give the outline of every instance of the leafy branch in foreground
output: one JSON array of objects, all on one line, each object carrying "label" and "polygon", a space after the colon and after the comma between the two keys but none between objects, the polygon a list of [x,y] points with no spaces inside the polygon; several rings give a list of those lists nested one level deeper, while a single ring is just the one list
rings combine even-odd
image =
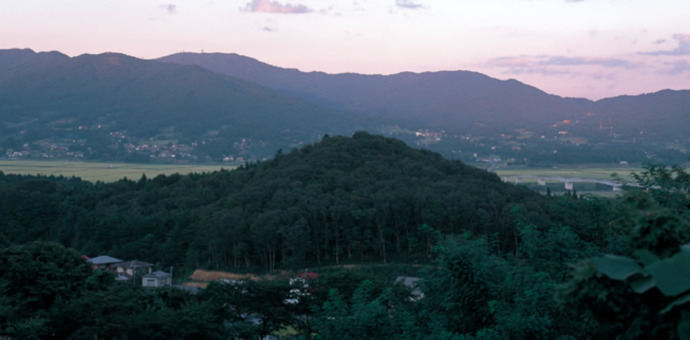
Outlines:
[{"label": "leafy branch in foreground", "polygon": [[561,287],[560,296],[566,305],[582,311],[592,317],[591,322],[601,329],[603,338],[671,338],[690,339],[690,176],[683,168],[649,165],[644,172],[633,175],[643,189],[633,189],[626,193],[622,200],[628,206],[628,213],[616,222],[629,234],[624,256],[608,254],[582,261],[574,268],[572,279]]}]

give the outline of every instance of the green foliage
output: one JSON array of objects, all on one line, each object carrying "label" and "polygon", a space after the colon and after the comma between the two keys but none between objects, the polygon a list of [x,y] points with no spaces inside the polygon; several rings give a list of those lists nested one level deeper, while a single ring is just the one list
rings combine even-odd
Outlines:
[{"label": "green foliage", "polygon": [[83,259],[74,251],[66,249],[57,243],[41,242],[35,242],[24,245],[15,245],[0,249],[0,282],[5,282],[5,289],[12,294],[27,311],[49,309],[57,301],[71,298],[82,288],[85,281],[91,274],[91,269]]},{"label": "green foliage", "polygon": [[553,295],[556,282],[547,273],[538,271],[527,265],[517,265],[499,257],[492,253],[492,248],[483,237],[474,238],[467,236],[460,238],[448,238],[439,244],[438,251],[437,267],[428,273],[421,285],[424,292],[424,298],[417,302],[417,324],[425,325],[424,332],[434,335],[430,338],[468,337],[475,338],[510,338],[550,339],[560,335],[578,336],[586,333],[579,327],[578,319],[557,305]]},{"label": "green foliage", "polygon": [[[673,337],[686,326],[685,255],[675,257],[682,245],[690,242],[687,207],[681,185],[660,195],[655,183],[646,191],[630,191],[621,199],[610,200],[587,197],[544,197],[518,186],[502,183],[496,176],[430,152],[410,149],[398,141],[358,132],[353,138],[329,137],[317,144],[277,155],[273,161],[247,164],[236,170],[204,174],[162,176],[95,184],[61,178],[0,175],[0,244],[16,244],[28,236],[70,244],[82,253],[141,259],[190,271],[196,267],[262,270],[309,267],[321,276],[296,289],[285,280],[211,284],[202,294],[191,296],[176,290],[143,291],[114,282],[108,274],[92,273],[77,254],[51,242],[9,246],[0,249],[0,321],[4,335],[19,338],[96,338],[109,334],[122,338],[254,338],[274,334],[329,338],[403,338],[414,339],[527,338],[532,339],[614,337]],[[393,281],[400,275],[419,277],[423,298]],[[554,299],[555,288],[564,283],[559,296],[563,305]],[[71,264],[66,272],[52,259]],[[614,250],[619,257],[603,256],[600,252]],[[391,262],[413,263],[417,266],[393,266]],[[567,278],[571,265],[577,262],[572,278]]]},{"label": "green foliage", "polygon": [[262,338],[283,327],[296,323],[294,312],[297,307],[286,301],[291,297],[289,292],[292,288],[287,281],[277,280],[264,280],[260,281],[240,280],[241,281],[214,282],[203,292],[204,298],[217,304],[217,308],[222,308],[224,319],[231,323],[230,330],[237,336],[243,338]]},{"label": "green foliage", "polygon": [[669,167],[657,164],[648,164],[642,172],[638,173],[633,173],[632,175],[641,187],[650,194],[652,199],[663,206],[675,209],[684,210],[688,209],[688,204],[690,201],[690,174],[683,168],[679,166],[673,166]]},{"label": "green foliage", "polygon": [[397,295],[391,286],[379,292],[371,281],[364,279],[352,294],[350,298],[345,297],[336,289],[331,289],[327,301],[315,311],[314,328],[319,339],[342,339],[389,338],[410,339],[419,338],[419,329],[409,310],[409,303],[404,302],[404,295]]},{"label": "green foliage", "polygon": [[629,240],[623,256],[609,254],[584,261],[576,267],[572,279],[561,288],[561,297],[566,304],[586,312],[594,318],[600,329],[612,334],[619,333],[624,338],[687,338],[688,311],[688,295],[678,296],[690,290],[690,273],[687,269],[690,264],[690,247],[684,244],[690,241],[690,223],[688,211],[689,194],[688,177],[684,169],[676,167],[669,168],[651,165],[646,170],[635,176],[644,190],[628,191],[623,199],[626,208],[624,217],[617,220],[616,224]]},{"label": "green foliage", "polygon": [[248,164],[235,170],[201,174],[142,177],[136,181],[125,179],[109,184],[79,182],[63,179],[8,175],[0,179],[0,208],[8,213],[0,221],[0,235],[9,242],[23,242],[33,239],[58,241],[76,248],[89,255],[108,253],[112,256],[132,258],[190,269],[199,268],[302,268],[307,266],[365,262],[427,261],[436,236],[469,232],[494,235],[497,248],[507,251],[514,250],[516,230],[509,211],[517,202],[525,207],[525,219],[531,223],[548,224],[558,217],[548,211],[545,198],[522,187],[502,183],[495,175],[440,156],[432,152],[412,149],[400,141],[359,132],[350,138],[338,136],[325,138],[319,143],[279,154],[274,160]]},{"label": "green foliage", "polygon": [[177,289],[163,289],[147,291],[114,281],[110,274],[98,271],[93,272],[88,264],[76,253],[55,243],[35,242],[27,244],[0,248],[0,336],[19,339],[111,338],[115,339],[136,338],[167,339],[171,338],[188,339],[227,339],[221,315],[214,310],[212,305]]}]

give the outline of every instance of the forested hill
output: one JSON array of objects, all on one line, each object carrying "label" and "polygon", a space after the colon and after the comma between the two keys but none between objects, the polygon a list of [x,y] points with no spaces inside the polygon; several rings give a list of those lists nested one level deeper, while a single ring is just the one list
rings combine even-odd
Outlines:
[{"label": "forested hill", "polygon": [[159,176],[152,179],[122,180],[111,184],[83,182],[77,179],[0,175],[0,209],[4,215],[0,222],[0,243],[22,243],[34,240],[56,240],[89,256],[105,254],[122,258],[141,260],[176,266],[217,268],[250,267],[272,268],[368,261],[385,262],[426,258],[435,232],[487,234],[501,251],[510,251],[517,233],[516,216],[510,212],[517,205],[523,207],[522,218],[543,227],[562,222],[546,210],[546,198],[522,187],[503,183],[493,174],[447,159],[428,151],[412,149],[400,141],[359,132],[352,137],[326,137],[320,142],[284,154],[279,151],[273,160],[245,165],[235,170],[203,174]]},{"label": "forested hill", "polygon": [[[196,66],[179,65],[143,60],[117,53],[106,53],[98,55],[83,55],[71,58],[58,53],[38,53],[28,50],[0,50],[0,154],[25,152],[21,157],[81,157],[94,159],[145,162],[155,160],[162,153],[169,159],[188,162],[214,160],[219,161],[225,157],[252,160],[270,157],[276,149],[318,141],[323,134],[349,133],[370,127],[370,119],[330,109],[235,78],[214,73]],[[70,151],[70,155],[57,155],[54,150],[56,146]]]},{"label": "forested hill", "polygon": [[448,131],[479,134],[500,131],[507,132],[518,128],[537,129],[587,110],[592,103],[585,99],[563,98],[548,94],[539,89],[515,80],[502,81],[477,72],[465,71],[450,71],[417,73],[407,72],[390,75],[366,75],[353,73],[331,74],[320,72],[301,72],[295,69],[286,69],[266,64],[258,60],[235,54],[209,53],[180,53],[156,59],[163,62],[200,66],[211,71],[246,80],[282,92],[332,107],[388,119],[396,124],[438,129],[442,128]]},{"label": "forested hill", "polygon": [[[595,101],[579,98],[562,98],[516,80],[499,80],[480,73],[465,71],[450,71],[417,73],[405,72],[391,75],[331,74],[320,72],[305,72],[273,66],[251,58],[235,54],[209,53],[178,53],[158,59],[158,61],[199,66],[214,72],[242,79],[307,100],[354,112],[387,118],[395,124],[408,125],[436,130],[442,129],[449,133],[495,136],[500,134],[513,135],[516,128],[531,131],[539,139],[541,135],[552,136],[559,131],[568,131],[569,135],[599,141],[608,141],[615,134],[617,138],[667,142],[675,139],[684,140],[689,133],[686,124],[679,124],[687,119],[690,108],[690,91],[674,91],[668,90],[636,96],[621,96]],[[564,120],[571,122],[563,125]]]}]

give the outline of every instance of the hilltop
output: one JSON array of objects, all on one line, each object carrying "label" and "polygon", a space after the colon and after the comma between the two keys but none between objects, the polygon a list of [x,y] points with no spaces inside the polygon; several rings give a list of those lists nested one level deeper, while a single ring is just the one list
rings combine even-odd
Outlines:
[{"label": "hilltop", "polygon": [[[182,332],[192,338],[256,338],[271,334],[286,338],[302,335],[329,338],[415,338],[470,337],[487,333],[498,338],[546,338],[639,337],[672,338],[682,335],[689,285],[677,285],[678,267],[687,265],[688,221],[688,174],[680,167],[650,166],[636,177],[644,189],[632,189],[621,197],[606,199],[578,195],[542,196],[521,186],[503,183],[495,175],[429,151],[413,149],[398,140],[357,131],[352,137],[326,136],[320,142],[284,153],[278,152],[273,160],[248,164],[232,171],[123,180],[111,184],[82,182],[79,178],[0,175],[0,284],[7,307],[0,311],[5,333],[19,338],[91,337],[114,333],[141,339],[155,332],[169,338]],[[106,254],[174,267],[177,276],[201,268],[215,272],[195,271],[195,280],[230,279],[192,285],[205,288],[193,294],[178,288],[137,289],[135,280],[120,283],[107,271],[93,270],[79,254]],[[601,296],[615,297],[602,307]]]},{"label": "hilltop", "polygon": [[497,176],[454,160],[445,159],[436,153],[413,149],[398,140],[358,132],[352,137],[334,136],[263,162],[248,164],[235,170],[201,174],[161,176],[94,185],[73,179],[5,175],[0,178],[0,208],[8,213],[0,223],[1,238],[17,244],[32,240],[58,240],[89,254],[100,253],[144,260],[156,259],[177,267],[231,268],[248,267],[272,268],[368,261],[384,262],[407,258],[422,258],[429,250],[433,230],[446,234],[470,232],[495,236],[504,249],[510,249],[515,226],[509,209],[517,203],[531,207],[533,218],[542,222],[561,218],[549,214],[542,196],[523,187],[502,183]]}]

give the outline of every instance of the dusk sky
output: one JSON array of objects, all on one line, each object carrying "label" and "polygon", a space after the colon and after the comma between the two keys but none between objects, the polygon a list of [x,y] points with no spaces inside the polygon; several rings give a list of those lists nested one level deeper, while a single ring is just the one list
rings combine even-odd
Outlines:
[{"label": "dusk sky", "polygon": [[0,49],[30,48],[36,51],[59,51],[71,56],[87,53],[119,52],[140,58],[151,59],[179,52],[220,52],[246,55],[276,66],[332,73],[352,72],[371,74],[388,74],[407,71],[471,70],[501,79],[513,78],[553,94],[597,99],[625,94],[633,95],[667,89],[690,89],[690,0],[336,0],[64,0],[0,0]]}]

